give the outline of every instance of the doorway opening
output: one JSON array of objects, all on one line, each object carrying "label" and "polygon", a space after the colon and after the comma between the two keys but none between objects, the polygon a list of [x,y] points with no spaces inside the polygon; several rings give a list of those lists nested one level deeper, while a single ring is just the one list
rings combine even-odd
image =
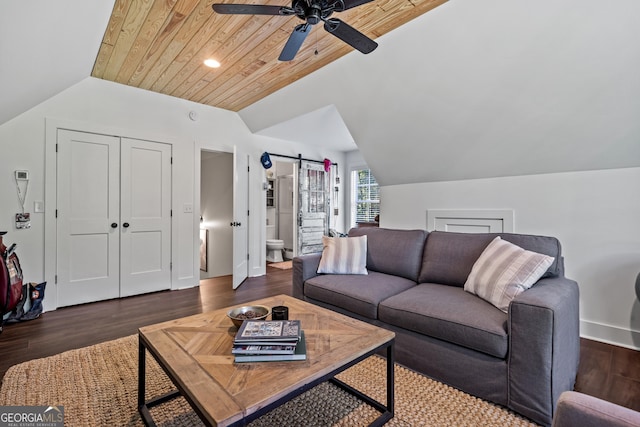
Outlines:
[{"label": "doorway opening", "polygon": [[232,153],[205,150],[201,150],[200,199],[200,280],[205,279],[224,276],[231,276],[233,272],[233,229],[230,225],[233,221],[233,205],[234,187],[233,183],[234,171],[234,157]]},{"label": "doorway opening", "polygon": [[267,183],[266,216],[267,264],[291,260],[297,253],[297,226],[296,222],[297,202],[297,172],[296,163],[285,161],[275,161],[272,167],[266,171]]}]

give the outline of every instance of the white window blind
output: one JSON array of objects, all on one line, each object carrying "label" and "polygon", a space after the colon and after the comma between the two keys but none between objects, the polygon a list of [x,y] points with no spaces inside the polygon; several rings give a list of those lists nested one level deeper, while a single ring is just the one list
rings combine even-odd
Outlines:
[{"label": "white window blind", "polygon": [[355,219],[356,223],[363,222],[369,222],[374,221],[375,217],[380,214],[380,206],[379,187],[377,182],[369,169],[357,170],[353,172],[355,215]]}]

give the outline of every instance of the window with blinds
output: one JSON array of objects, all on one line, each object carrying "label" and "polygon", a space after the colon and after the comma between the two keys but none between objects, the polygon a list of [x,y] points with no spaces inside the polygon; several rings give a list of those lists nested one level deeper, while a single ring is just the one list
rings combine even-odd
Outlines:
[{"label": "window with blinds", "polygon": [[354,206],[355,222],[358,223],[374,221],[376,216],[380,214],[380,206],[379,187],[377,182],[369,169],[358,170],[353,171],[354,195]]}]

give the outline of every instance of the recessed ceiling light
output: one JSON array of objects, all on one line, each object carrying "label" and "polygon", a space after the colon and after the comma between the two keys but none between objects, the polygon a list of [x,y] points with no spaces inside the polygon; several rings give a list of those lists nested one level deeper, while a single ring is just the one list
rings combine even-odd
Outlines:
[{"label": "recessed ceiling light", "polygon": [[213,59],[208,59],[204,61],[204,63],[205,65],[211,68],[217,68],[221,66],[221,64],[217,61]]}]

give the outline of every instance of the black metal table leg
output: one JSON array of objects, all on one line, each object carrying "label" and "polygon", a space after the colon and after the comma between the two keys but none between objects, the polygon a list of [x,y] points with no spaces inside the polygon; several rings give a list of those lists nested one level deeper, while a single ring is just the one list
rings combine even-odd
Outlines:
[{"label": "black metal table leg", "polygon": [[342,389],[373,407],[382,414],[370,424],[369,427],[378,427],[383,425],[394,417],[394,340],[387,346],[386,359],[387,363],[386,372],[387,401],[386,406],[351,386],[336,378],[332,378],[328,380]]},{"label": "black metal table leg", "polygon": [[395,401],[394,386],[395,382],[394,373],[395,362],[394,357],[394,346],[392,343],[387,349],[387,409],[390,414],[390,420],[394,415],[394,409]]},{"label": "black metal table leg", "polygon": [[139,412],[145,425],[148,426],[156,426],[152,418],[146,405],[145,400],[146,372],[146,351],[141,338],[139,335],[138,364],[138,395],[137,400]]},{"label": "black metal table leg", "polygon": [[145,425],[149,427],[155,427],[156,425],[149,410],[152,407],[163,403],[180,396],[179,391],[172,391],[147,401],[145,400],[146,374],[146,348],[143,343],[141,338],[139,336],[138,367],[138,410]]}]

